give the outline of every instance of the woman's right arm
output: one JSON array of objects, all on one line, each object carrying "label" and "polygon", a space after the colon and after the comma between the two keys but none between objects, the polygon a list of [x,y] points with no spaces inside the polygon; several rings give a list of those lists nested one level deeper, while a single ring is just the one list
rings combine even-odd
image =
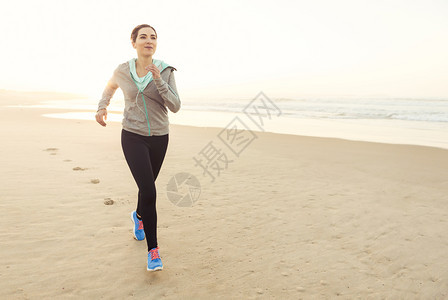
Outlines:
[{"label": "woman's right arm", "polygon": [[98,104],[98,109],[96,115],[96,120],[100,125],[105,126],[106,126],[106,124],[103,120],[107,120],[107,109],[106,109],[109,104],[112,97],[119,86],[118,85],[114,80],[113,76],[109,81],[105,88],[103,92],[102,97]]}]

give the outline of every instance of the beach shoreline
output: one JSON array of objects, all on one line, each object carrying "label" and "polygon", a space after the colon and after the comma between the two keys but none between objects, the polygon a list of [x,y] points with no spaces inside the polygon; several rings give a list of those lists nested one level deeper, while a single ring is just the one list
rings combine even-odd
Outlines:
[{"label": "beach shoreline", "polygon": [[[234,99],[207,102],[190,99],[183,101],[181,113],[169,113],[170,124],[203,127],[215,127],[220,128],[227,127],[235,118],[247,130],[258,132],[268,132],[301,136],[339,138],[347,140],[436,147],[448,150],[448,122],[443,122],[448,116],[448,100],[438,99],[414,99],[410,98],[400,99],[341,98],[281,99],[269,100],[265,95],[261,94],[252,100]],[[83,120],[93,120],[98,101],[87,98],[81,99],[75,95],[58,93],[50,95],[45,102],[45,93],[37,94],[33,104],[32,93],[26,93],[20,98],[21,92],[14,92],[5,93],[0,90],[0,104],[6,101],[15,102],[14,108],[40,108],[46,117]],[[122,99],[117,98],[110,102],[108,109],[109,121],[121,123],[124,104]],[[262,106],[261,97],[268,105],[269,111]],[[59,109],[50,113],[45,113],[46,109]],[[260,106],[254,110],[251,105],[256,103]],[[422,105],[427,106],[426,110],[419,112]],[[256,124],[261,121],[260,116],[265,120],[261,124]],[[391,117],[401,115],[403,119]]]}]

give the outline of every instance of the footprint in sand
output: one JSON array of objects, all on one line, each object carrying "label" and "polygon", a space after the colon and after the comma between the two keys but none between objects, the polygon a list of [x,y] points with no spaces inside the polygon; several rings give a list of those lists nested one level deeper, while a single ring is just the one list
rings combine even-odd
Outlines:
[{"label": "footprint in sand", "polygon": [[45,151],[50,152],[50,155],[54,155],[58,154],[55,152],[59,150],[58,148],[49,148],[42,150]]},{"label": "footprint in sand", "polygon": [[65,162],[71,162],[73,160],[67,159],[65,160],[63,161]]},{"label": "footprint in sand", "polygon": [[106,205],[113,205],[114,204],[114,200],[110,198],[105,198],[104,203]]},{"label": "footprint in sand", "polygon": [[100,183],[100,180],[98,179],[91,179],[91,183],[96,184]]},{"label": "footprint in sand", "polygon": [[83,171],[89,169],[87,168],[76,167],[72,169],[75,171]]}]

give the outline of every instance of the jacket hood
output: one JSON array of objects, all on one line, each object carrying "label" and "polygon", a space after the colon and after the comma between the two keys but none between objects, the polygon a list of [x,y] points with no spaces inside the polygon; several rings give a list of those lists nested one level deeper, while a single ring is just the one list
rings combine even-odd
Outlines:
[{"label": "jacket hood", "polygon": [[[171,65],[163,61],[164,60],[153,59],[153,63],[157,66],[160,71],[161,72],[168,67],[170,67],[177,71],[177,69]],[[129,63],[129,66],[132,66],[133,64],[133,69],[135,69],[135,61],[137,60],[136,58],[132,58],[128,63]]]},{"label": "jacket hood", "polygon": [[[132,58],[132,59],[128,61],[129,69],[129,70],[131,77],[141,92],[153,79],[152,74],[153,73],[149,72],[143,77],[138,77],[137,73],[136,72],[136,58]],[[178,70],[165,62],[161,60],[155,59],[153,59],[153,64],[159,69],[160,73],[167,68],[170,67],[176,70]]]},{"label": "jacket hood", "polygon": [[176,70],[176,71],[178,70],[171,65],[161,60],[153,59],[153,63],[159,68],[160,72],[161,72],[168,67],[170,67]]}]

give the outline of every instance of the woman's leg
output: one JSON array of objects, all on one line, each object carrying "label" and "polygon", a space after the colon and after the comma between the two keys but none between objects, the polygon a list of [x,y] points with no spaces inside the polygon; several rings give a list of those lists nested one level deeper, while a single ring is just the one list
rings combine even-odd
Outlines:
[{"label": "woman's leg", "polygon": [[[151,166],[153,174],[154,182],[155,182],[157,178],[164,160],[167,149],[169,139],[168,134],[161,136],[157,136],[145,137],[150,153],[150,158]],[[144,209],[144,205],[148,205],[143,201],[141,199],[141,193],[139,192],[138,202],[137,209],[137,214],[140,215],[139,213]],[[157,220],[157,214],[155,214],[154,219]],[[156,186],[154,185],[155,192],[157,192]]]},{"label": "woman's leg", "polygon": [[[168,142],[168,134],[163,136],[156,136],[144,137],[147,141],[149,149],[150,155],[151,168],[153,176],[152,186],[154,193],[154,198],[149,201],[142,196],[138,205],[142,211],[142,215],[148,215],[150,224],[150,231],[145,230],[145,234],[147,238],[148,251],[153,248],[157,247],[157,216],[156,203],[157,191],[155,183],[159,173],[164,160],[165,155],[167,150]],[[143,221],[144,225],[144,228],[146,228],[145,221]]]},{"label": "woman's leg", "polygon": [[154,136],[146,137],[142,136],[122,130],[122,145],[124,154],[132,174],[139,188],[139,194],[137,208],[137,212],[142,218],[144,228],[148,246],[148,251],[153,248],[157,247],[157,224],[156,201],[156,193],[155,180],[159,172],[164,159],[167,148],[168,140],[168,135],[162,136]]},{"label": "woman's leg", "polygon": [[168,145],[169,139],[169,137],[167,133],[166,135],[160,136],[152,136],[150,140],[150,156],[153,173],[154,179],[155,181],[157,178],[164,160]]}]

